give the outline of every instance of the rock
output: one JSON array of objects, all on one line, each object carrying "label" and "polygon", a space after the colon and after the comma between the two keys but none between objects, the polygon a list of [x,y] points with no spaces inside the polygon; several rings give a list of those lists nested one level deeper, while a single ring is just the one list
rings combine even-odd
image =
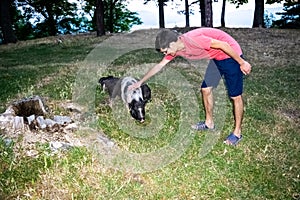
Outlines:
[{"label": "rock", "polygon": [[37,158],[39,154],[37,150],[32,149],[27,151],[26,150],[26,154],[27,156]]},{"label": "rock", "polygon": [[13,110],[13,106],[9,106],[6,110],[2,115],[10,115],[15,116],[16,114],[14,108]]},{"label": "rock", "polygon": [[52,141],[48,144],[50,144],[50,147],[51,151],[55,152],[59,150],[67,150],[72,147],[72,145],[64,142],[54,141]]},{"label": "rock", "polygon": [[56,123],[57,125],[57,122],[51,119],[47,119],[49,118],[45,119],[45,121],[44,121],[47,127],[52,128]]},{"label": "rock", "polygon": [[15,116],[13,119],[13,129],[15,130],[19,130],[24,129],[24,119],[23,117]]},{"label": "rock", "polygon": [[38,116],[36,119],[38,127],[41,129],[44,129],[48,126],[46,124],[43,116]]},{"label": "rock", "polygon": [[70,123],[72,124],[68,124],[64,129],[70,131],[77,130],[78,128],[77,124],[75,123]]},{"label": "rock", "polygon": [[0,115],[0,127],[3,129],[7,127],[8,128],[12,128],[13,124],[12,126],[13,123],[12,123],[14,119],[14,116],[10,114],[6,114],[4,113]]},{"label": "rock", "polygon": [[4,138],[0,136],[0,138],[4,143],[6,147],[12,146],[10,145],[13,144],[13,140],[10,138]]},{"label": "rock", "polygon": [[33,114],[34,115],[29,115],[31,116],[27,117],[27,121],[29,126],[32,124],[35,119],[35,115]]},{"label": "rock", "polygon": [[106,137],[102,135],[98,135],[97,140],[105,146],[109,148],[111,148],[115,145],[113,141]]},{"label": "rock", "polygon": [[53,120],[57,123],[61,125],[63,125],[70,124],[72,121],[70,117],[66,116],[61,116],[55,115]]}]

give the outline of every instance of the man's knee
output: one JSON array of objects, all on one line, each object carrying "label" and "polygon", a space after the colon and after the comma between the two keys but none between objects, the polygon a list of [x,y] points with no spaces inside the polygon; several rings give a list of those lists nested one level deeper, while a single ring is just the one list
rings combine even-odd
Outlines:
[{"label": "man's knee", "polygon": [[237,95],[239,96],[231,97],[230,98],[234,101],[242,101],[243,99],[242,100],[242,95]]},{"label": "man's knee", "polygon": [[201,88],[201,91],[203,95],[211,95],[212,93],[212,87],[204,87],[206,88]]}]

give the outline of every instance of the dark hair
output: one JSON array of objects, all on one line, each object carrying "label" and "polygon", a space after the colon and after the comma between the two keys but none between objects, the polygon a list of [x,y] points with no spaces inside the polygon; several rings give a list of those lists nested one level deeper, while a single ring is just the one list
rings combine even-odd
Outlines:
[{"label": "dark hair", "polygon": [[158,51],[160,51],[161,47],[163,49],[168,48],[170,43],[172,42],[176,42],[178,40],[179,34],[180,33],[167,29],[161,29],[158,33],[156,37],[155,45],[155,49]]}]

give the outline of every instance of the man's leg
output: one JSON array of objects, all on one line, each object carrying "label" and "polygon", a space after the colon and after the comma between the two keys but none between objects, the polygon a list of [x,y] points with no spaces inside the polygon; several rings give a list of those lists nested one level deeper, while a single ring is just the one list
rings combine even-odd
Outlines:
[{"label": "man's leg", "polygon": [[[236,137],[240,138],[241,136],[241,130],[243,115],[244,110],[243,103],[242,95],[238,95],[240,96],[232,97],[231,98],[233,101],[233,111],[235,123],[235,127],[233,133]],[[231,144],[229,140],[227,138],[226,142],[227,144]]]},{"label": "man's leg", "polygon": [[221,78],[221,75],[214,61],[210,60],[204,76],[204,80],[201,85],[201,91],[203,100],[203,104],[205,109],[205,121],[201,121],[195,125],[192,126],[193,129],[200,130],[214,129],[213,114],[213,104],[214,106],[213,97],[213,88],[216,88]]},{"label": "man's leg", "polygon": [[205,88],[201,88],[202,95],[203,99],[203,102],[205,110],[205,123],[208,128],[214,128],[213,115],[213,96],[212,87],[209,87]]},{"label": "man's leg", "polygon": [[241,140],[242,136],[241,130],[243,115],[243,101],[242,97],[243,89],[243,74],[240,69],[240,65],[234,60],[231,58],[221,61],[220,60],[219,66],[220,64],[220,69],[224,75],[224,77],[229,95],[233,102],[233,111],[235,123],[234,125],[234,129],[228,136],[225,140],[225,143],[233,145],[235,145]]},{"label": "man's leg", "polygon": [[242,95],[240,95],[236,97],[231,98],[233,99],[234,109],[235,128],[233,132],[236,136],[240,137],[241,133],[241,128],[243,116],[244,108],[243,104],[243,100]]}]

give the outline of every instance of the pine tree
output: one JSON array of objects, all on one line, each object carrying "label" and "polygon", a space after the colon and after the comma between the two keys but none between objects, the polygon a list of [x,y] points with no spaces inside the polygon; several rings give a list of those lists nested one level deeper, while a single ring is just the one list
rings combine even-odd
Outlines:
[{"label": "pine tree", "polygon": [[286,12],[276,13],[277,14],[282,15],[281,19],[278,20],[273,23],[273,27],[286,28],[295,28],[299,29],[300,27],[300,2],[296,0],[286,0],[286,2],[284,4],[284,9],[282,9]]}]

